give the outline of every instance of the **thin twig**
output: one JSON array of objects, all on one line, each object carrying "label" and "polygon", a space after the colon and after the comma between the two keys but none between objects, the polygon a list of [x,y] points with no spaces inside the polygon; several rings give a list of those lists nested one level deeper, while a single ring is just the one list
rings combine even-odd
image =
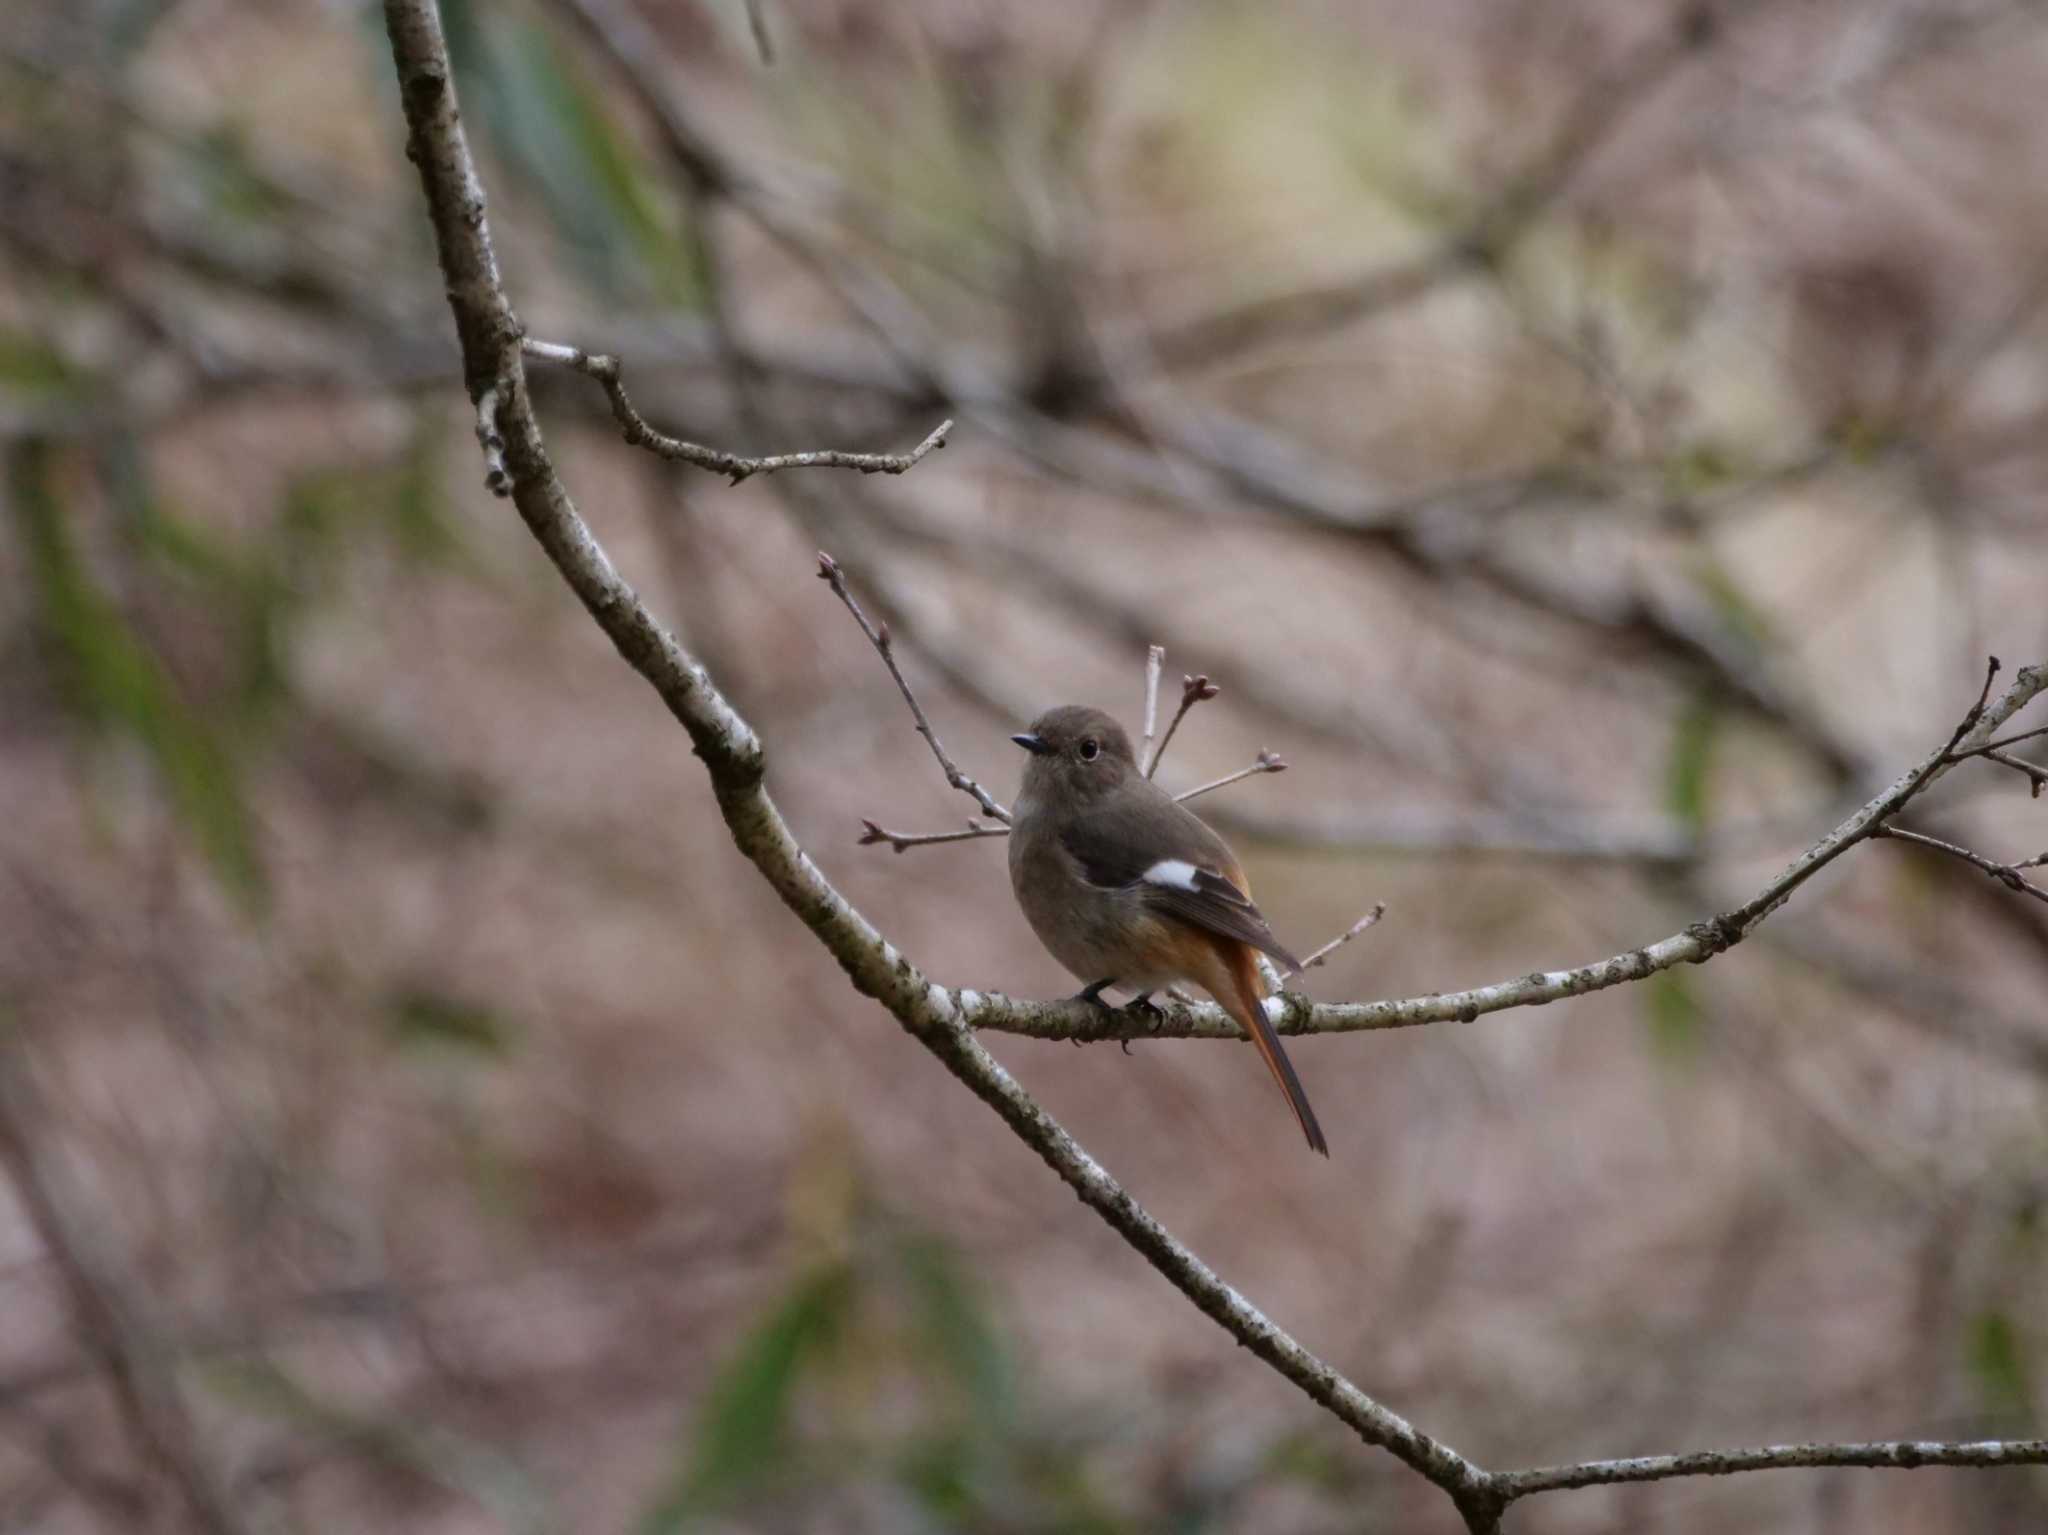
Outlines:
[{"label": "thin twig", "polygon": [[1998,763],[2021,773],[2029,780],[2030,795],[2038,799],[2048,784],[2048,771],[1999,749],[1987,748],[1979,754],[1988,760]]},{"label": "thin twig", "polygon": [[888,844],[899,854],[912,847],[1007,836],[1010,830],[1008,826],[990,825],[970,818],[965,830],[939,833],[903,833],[890,831],[871,820],[863,819],[863,833],[858,840],[858,845]]},{"label": "thin twig", "polygon": [[1976,750],[1981,753],[2010,748],[2023,742],[2048,735],[2048,725],[1991,741]]},{"label": "thin twig", "polygon": [[1261,749],[1255,762],[1250,766],[1182,792],[1174,797],[1178,800],[1184,802],[1257,775],[1287,771],[1288,764],[1276,754]]},{"label": "thin twig", "polygon": [[1154,776],[1158,765],[1183,719],[1196,704],[1216,698],[1221,692],[1206,675],[1184,676],[1183,692],[1180,705],[1159,742],[1157,750],[1151,754],[1144,768],[1144,776],[1149,779]]},{"label": "thin twig", "polygon": [[1145,671],[1145,689],[1142,739],[1138,759],[1145,776],[1150,777],[1153,745],[1156,732],[1158,694],[1165,652],[1164,645],[1153,644],[1148,647]]},{"label": "thin twig", "polygon": [[2014,891],[2048,903],[2048,891],[2026,880],[2019,872],[2019,867],[2029,867],[2039,863],[2040,859],[2029,860],[2026,865],[2001,864],[1966,847],[1921,833],[1887,825],[1879,829],[1875,835],[1913,843],[1938,851],[1969,864]]},{"label": "thin twig", "polygon": [[762,456],[743,456],[664,434],[651,427],[632,404],[622,384],[622,364],[616,356],[527,338],[520,345],[527,356],[572,367],[601,383],[625,442],[666,458],[727,476],[734,486],[754,476],[801,468],[835,468],[896,475],[906,472],[942,446],[956,423],[948,417],[907,454],[880,454],[834,450],[814,450]]},{"label": "thin twig", "polygon": [[1297,968],[1288,974],[1299,974],[1324,965],[1334,952],[1360,935],[1379,921],[1387,910],[1384,902],[1376,902],[1367,913],[1343,932],[1304,957]]},{"label": "thin twig", "polygon": [[818,577],[826,582],[852,616],[884,662],[913,716],[918,732],[924,736],[950,786],[973,797],[986,814],[1008,826],[1012,814],[956,765],[941,743],[893,655],[892,641],[886,621],[879,625],[872,623],[851,593],[840,565],[829,555],[820,550]]}]

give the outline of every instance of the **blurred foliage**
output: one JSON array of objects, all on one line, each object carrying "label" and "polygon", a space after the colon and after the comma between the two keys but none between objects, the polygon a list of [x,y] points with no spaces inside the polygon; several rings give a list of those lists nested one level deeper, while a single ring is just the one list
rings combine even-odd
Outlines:
[{"label": "blurred foliage", "polygon": [[[1111,1532],[1133,1528],[1129,1515],[1097,1486],[1089,1443],[1071,1410],[1057,1411],[1031,1388],[985,1294],[951,1245],[862,1200],[843,1251],[800,1265],[731,1353],[704,1395],[678,1457],[676,1474],[641,1521],[642,1535],[663,1535],[717,1515],[763,1514],[801,1493],[845,1504],[858,1486],[894,1499],[910,1526],[964,1530]],[[1197,1507],[1182,1528],[1202,1527]]]},{"label": "blurred foliage", "polygon": [[223,1401],[310,1433],[316,1438],[341,1443],[380,1464],[427,1481],[489,1509],[501,1528],[517,1535],[545,1535],[563,1528],[547,1495],[511,1457],[471,1436],[452,1431],[443,1424],[420,1422],[386,1404],[365,1411],[307,1384],[297,1372],[273,1358],[211,1366],[203,1377]]},{"label": "blurred foliage", "polygon": [[1675,1064],[1686,1064],[1695,1060],[1701,1044],[1706,1018],[1692,982],[1682,969],[1669,969],[1653,975],[1642,985],[1642,1006],[1653,1047],[1662,1058]]},{"label": "blurred foliage", "polygon": [[25,404],[55,404],[74,400],[91,393],[90,381],[81,376],[62,350],[46,339],[21,330],[0,328],[0,393],[14,396]]},{"label": "blurred foliage", "polygon": [[1982,1311],[1972,1318],[1967,1331],[1966,1359],[1981,1395],[1985,1412],[2001,1425],[2001,1431],[2021,1432],[2032,1417],[2034,1391],[2029,1353],[2020,1323],[2003,1308]]},{"label": "blurred foliage", "polygon": [[240,782],[240,765],[219,724],[196,707],[123,610],[86,568],[55,486],[54,452],[46,443],[24,438],[10,450],[10,491],[29,558],[31,580],[44,637],[62,656],[56,674],[66,682],[73,713],[96,731],[123,737],[139,745],[152,761],[179,818],[204,851],[220,879],[253,914],[265,904],[266,881]]},{"label": "blurred foliage", "polygon": [[1721,713],[1713,698],[1697,694],[1681,713],[1673,729],[1666,770],[1666,807],[1694,835],[1704,830],[1709,820],[1709,793],[1715,750],[1721,724]]},{"label": "blurred foliage", "polygon": [[[685,212],[665,178],[658,177],[585,76],[579,59],[564,46],[554,27],[527,6],[445,0],[442,14],[463,100],[508,168],[539,193],[559,242],[587,280],[613,299],[653,300],[684,311],[702,305],[704,286],[681,227]],[[380,27],[374,40],[380,54],[384,48]]]},{"label": "blurred foliage", "polygon": [[400,1046],[485,1058],[501,1058],[513,1047],[514,1033],[495,1007],[423,985],[398,988],[385,1002],[390,1036]]}]

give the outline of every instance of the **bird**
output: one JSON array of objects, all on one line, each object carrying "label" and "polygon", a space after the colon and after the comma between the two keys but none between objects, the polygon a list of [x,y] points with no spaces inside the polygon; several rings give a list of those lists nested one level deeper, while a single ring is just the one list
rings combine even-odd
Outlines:
[{"label": "bird", "polygon": [[1328,1158],[1328,1143],[1289,1058],[1263,1010],[1266,988],[1257,956],[1267,953],[1290,973],[1301,964],[1276,938],[1255,904],[1240,863],[1215,830],[1143,775],[1125,731],[1108,713],[1070,704],[1046,712],[1012,740],[1029,754],[1012,814],[1008,859],[1013,891],[1026,919],[1049,953],[1086,984],[1077,997],[1107,1008],[1100,994],[1112,985],[1137,993],[1129,1008],[1155,1012],[1151,992],[1181,981],[1205,990],[1250,1038],[1284,1095],[1311,1149]]}]

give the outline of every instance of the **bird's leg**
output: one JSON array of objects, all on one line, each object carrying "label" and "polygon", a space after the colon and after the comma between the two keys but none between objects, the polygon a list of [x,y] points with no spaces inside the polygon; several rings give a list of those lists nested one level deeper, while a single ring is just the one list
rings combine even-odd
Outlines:
[{"label": "bird's leg", "polygon": [[1116,984],[1116,978],[1110,977],[1092,983],[1083,988],[1072,1000],[1089,1003],[1107,1009],[1110,1005],[1103,1001],[1101,994],[1104,990]]},{"label": "bird's leg", "polygon": [[[1091,983],[1070,1000],[1088,1003],[1107,1011],[1111,1010],[1109,1004],[1103,1000],[1101,993],[1107,988],[1116,984],[1115,977],[1110,977]],[[1089,1041],[1078,1038],[1069,1041],[1076,1046],[1081,1046]]]},{"label": "bird's leg", "polygon": [[[1164,1016],[1164,1010],[1150,1000],[1152,994],[1149,990],[1136,996],[1127,1003],[1122,1010],[1127,1015],[1145,1018],[1155,1026]],[[1124,1054],[1130,1055],[1129,1039],[1120,1039],[1119,1044]]]}]

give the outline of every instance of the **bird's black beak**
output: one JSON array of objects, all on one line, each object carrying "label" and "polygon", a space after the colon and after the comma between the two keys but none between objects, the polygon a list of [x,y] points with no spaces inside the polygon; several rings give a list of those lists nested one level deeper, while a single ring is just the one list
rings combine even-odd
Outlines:
[{"label": "bird's black beak", "polygon": [[1011,736],[1013,742],[1034,755],[1045,755],[1052,749],[1039,736],[1029,733],[1021,733]]}]

